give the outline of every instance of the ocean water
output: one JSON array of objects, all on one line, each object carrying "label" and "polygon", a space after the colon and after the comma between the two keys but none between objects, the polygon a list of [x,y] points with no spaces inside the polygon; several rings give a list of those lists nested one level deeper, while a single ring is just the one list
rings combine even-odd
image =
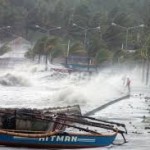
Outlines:
[{"label": "ocean water", "polygon": [[[60,73],[56,73],[49,71],[44,71],[44,66],[41,66],[34,64],[27,63],[22,65],[18,66],[13,69],[1,69],[0,72],[0,107],[13,108],[44,108],[64,106],[73,105],[80,105],[83,114],[97,107],[107,103],[115,99],[127,94],[127,90],[123,83],[123,77],[125,74],[117,72],[113,73],[109,70],[102,70],[99,74],[94,75],[90,78],[84,78],[84,74],[82,77],[77,74],[71,75],[71,76]],[[149,150],[150,146],[150,135],[149,131],[145,130],[145,126],[150,123],[145,123],[143,120],[143,116],[149,116],[148,109],[148,104],[146,103],[143,95],[148,95],[149,89],[145,90],[141,89],[142,85],[139,81],[141,77],[137,76],[138,68],[129,72],[126,72],[130,77],[132,81],[132,88],[131,97],[112,105],[105,109],[93,115],[93,117],[101,118],[99,117],[109,118],[110,120],[125,123],[129,132],[126,136],[128,143],[119,146],[115,145],[110,146],[105,148],[100,148],[105,150],[109,149],[116,150]],[[0,150],[4,150],[8,149],[13,150],[21,149],[24,150],[28,150],[25,148],[13,148],[0,146]],[[120,142],[121,138],[119,137],[116,139]],[[138,96],[142,92],[142,97]]]}]

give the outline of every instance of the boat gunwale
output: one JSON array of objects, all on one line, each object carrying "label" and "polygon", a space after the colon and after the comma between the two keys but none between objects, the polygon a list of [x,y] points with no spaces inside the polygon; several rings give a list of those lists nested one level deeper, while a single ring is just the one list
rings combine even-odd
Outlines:
[{"label": "boat gunwale", "polygon": [[[34,132],[36,133],[31,133],[32,131],[30,132],[29,130],[28,132],[26,130],[24,131],[23,129],[21,133],[20,131],[22,130],[18,130],[18,132],[16,129],[17,132],[14,131],[16,130],[11,130],[13,131],[9,130],[0,130],[0,134],[4,134],[12,136],[24,137],[35,138],[43,137],[47,137],[60,134],[61,136],[61,134],[64,135],[62,134],[66,135],[65,134],[69,136],[93,136],[97,137],[106,136],[112,136],[117,135],[118,132],[117,131],[112,133],[106,134],[108,133],[98,133],[100,134],[92,133],[88,134],[82,133],[78,133],[70,132],[72,133],[57,131],[52,131],[54,132],[50,131],[42,131],[44,132],[40,131],[36,131],[38,132],[37,134],[35,130]],[[42,132],[42,134],[38,133],[41,132]],[[26,133],[24,132],[26,132],[28,133]]]}]

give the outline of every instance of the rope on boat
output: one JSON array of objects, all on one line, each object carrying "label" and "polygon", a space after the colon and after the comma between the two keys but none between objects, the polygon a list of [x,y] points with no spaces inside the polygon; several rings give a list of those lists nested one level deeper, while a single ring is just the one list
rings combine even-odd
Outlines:
[{"label": "rope on boat", "polygon": [[23,130],[22,133],[18,133],[13,130],[11,131],[10,129],[9,131],[5,130],[0,130],[0,134],[4,134],[9,135],[22,137],[35,138],[40,138],[50,136],[55,135],[59,133],[59,131],[49,132],[48,131],[44,133],[41,134],[37,133],[39,134],[34,133],[36,134],[31,133],[33,134],[29,133],[23,133]]}]

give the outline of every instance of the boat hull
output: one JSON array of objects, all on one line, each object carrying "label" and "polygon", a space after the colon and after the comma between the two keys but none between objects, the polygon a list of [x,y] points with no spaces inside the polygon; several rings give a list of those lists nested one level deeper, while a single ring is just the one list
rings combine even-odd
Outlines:
[{"label": "boat hull", "polygon": [[111,135],[84,135],[72,134],[64,133],[60,133],[58,134],[46,137],[34,138],[25,137],[9,135],[4,134],[0,134],[0,145],[10,146],[17,147],[22,147],[41,148],[60,148],[71,149],[84,148],[101,147],[108,146],[113,143],[114,139],[115,141],[116,133]]}]

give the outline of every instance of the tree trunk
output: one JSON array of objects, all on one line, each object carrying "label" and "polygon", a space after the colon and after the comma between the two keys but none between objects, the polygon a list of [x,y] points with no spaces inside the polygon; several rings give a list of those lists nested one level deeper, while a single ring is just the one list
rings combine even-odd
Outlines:
[{"label": "tree trunk", "polygon": [[146,72],[145,66],[146,62],[144,58],[142,61],[142,82],[146,81],[145,80],[145,73],[146,75],[145,70]]},{"label": "tree trunk", "polygon": [[87,68],[89,72],[90,66],[90,55],[88,53],[88,68]]},{"label": "tree trunk", "polygon": [[52,65],[53,59],[51,53],[50,54],[50,62]]},{"label": "tree trunk", "polygon": [[41,55],[39,53],[38,62],[40,64]]},{"label": "tree trunk", "polygon": [[47,69],[48,65],[47,67],[48,63],[48,55],[45,55],[45,71],[47,71],[48,67]]},{"label": "tree trunk", "polygon": [[149,65],[149,59],[147,59],[147,66],[146,79],[146,85],[148,85],[149,81],[149,67],[150,63]]},{"label": "tree trunk", "polygon": [[68,65],[68,57],[66,57],[65,62],[66,65]]}]

